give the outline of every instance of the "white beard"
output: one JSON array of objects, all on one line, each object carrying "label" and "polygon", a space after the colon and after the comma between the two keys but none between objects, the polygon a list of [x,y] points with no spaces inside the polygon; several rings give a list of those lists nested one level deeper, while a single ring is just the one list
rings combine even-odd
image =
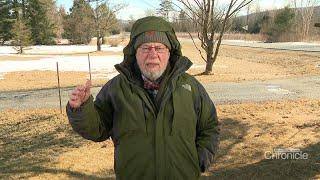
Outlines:
[{"label": "white beard", "polygon": [[161,77],[166,69],[168,67],[166,66],[165,68],[161,69],[157,72],[151,72],[143,70],[143,68],[140,68],[140,65],[139,68],[142,74],[147,78],[152,81],[154,81]]},{"label": "white beard", "polygon": [[147,78],[152,81],[154,81],[161,77],[165,70],[165,67],[164,69],[157,72],[150,72],[141,70],[142,74]]}]

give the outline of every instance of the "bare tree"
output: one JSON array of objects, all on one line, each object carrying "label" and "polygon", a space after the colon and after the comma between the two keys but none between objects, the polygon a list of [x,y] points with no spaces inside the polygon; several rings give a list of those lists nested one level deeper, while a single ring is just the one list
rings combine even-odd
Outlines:
[{"label": "bare tree", "polygon": [[[176,0],[181,3],[187,10],[186,14],[191,18],[194,23],[199,27],[198,38],[201,43],[201,48],[206,52],[206,57],[203,56],[201,51],[193,40],[195,46],[198,50],[202,58],[206,63],[206,67],[204,72],[201,74],[207,75],[212,73],[212,69],[213,65],[216,60],[224,33],[228,27],[229,22],[233,16],[243,8],[252,2],[254,0],[231,0],[223,6],[219,6],[218,4],[218,0],[191,0],[193,1],[185,0]],[[219,34],[215,37],[215,33]],[[222,2],[226,3],[226,1],[219,1]],[[176,6],[180,7],[179,5],[175,4]],[[189,33],[192,39],[193,39],[190,33]]]},{"label": "bare tree", "polygon": [[[311,23],[314,12],[315,7],[320,1],[318,0],[293,0],[294,6],[296,9],[296,11],[299,11],[301,15],[302,20],[301,22],[302,26],[298,26],[296,27],[301,27],[300,31],[301,37],[302,39],[306,39],[308,37]],[[299,9],[298,7],[299,5]]]},{"label": "bare tree", "polygon": [[88,0],[89,3],[94,2],[95,4],[94,13],[94,17],[97,42],[97,51],[101,51],[102,38],[105,36],[106,32],[116,25],[118,22],[116,18],[115,13],[125,7],[125,4],[117,4],[112,7],[108,4],[108,0]]}]

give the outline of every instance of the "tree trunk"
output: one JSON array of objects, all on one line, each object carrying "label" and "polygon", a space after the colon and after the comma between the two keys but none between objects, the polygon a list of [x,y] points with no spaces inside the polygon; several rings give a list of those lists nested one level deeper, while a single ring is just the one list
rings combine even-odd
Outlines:
[{"label": "tree trunk", "polygon": [[23,46],[19,46],[19,52],[17,53],[22,54],[23,52]]},{"label": "tree trunk", "polygon": [[106,44],[106,41],[104,37],[102,37],[102,44]]},{"label": "tree trunk", "polygon": [[99,35],[97,38],[97,51],[101,51],[101,40],[100,42],[101,37]]},{"label": "tree trunk", "polygon": [[203,75],[208,75],[212,73],[213,62],[213,58],[212,57],[207,61],[206,66],[205,72],[203,72]]},{"label": "tree trunk", "polygon": [[219,38],[215,49],[214,55],[212,61],[213,64],[216,60],[220,49],[220,48],[222,40],[224,33],[226,21],[225,21],[223,26],[223,30],[224,31],[220,32]]},{"label": "tree trunk", "polygon": [[221,35],[220,36],[218,42],[216,46],[215,51],[213,58],[213,61],[212,59],[213,63],[216,61],[218,53],[219,53],[220,48],[223,34]]},{"label": "tree trunk", "polygon": [[213,63],[214,63],[213,59],[214,60],[212,56],[213,54],[213,42],[209,40],[207,49],[206,52],[207,50],[207,55],[206,59],[207,59],[205,72],[202,74],[207,75],[208,75],[212,73]]}]

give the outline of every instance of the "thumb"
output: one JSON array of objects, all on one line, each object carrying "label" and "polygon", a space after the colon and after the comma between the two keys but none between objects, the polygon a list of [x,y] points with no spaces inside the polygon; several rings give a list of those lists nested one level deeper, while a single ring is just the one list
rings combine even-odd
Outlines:
[{"label": "thumb", "polygon": [[85,101],[88,99],[91,94],[91,90],[90,90],[92,86],[91,81],[92,80],[87,80],[86,84],[85,85]]},{"label": "thumb", "polygon": [[90,91],[90,89],[92,86],[91,80],[87,80],[85,85],[85,89],[86,91]]},{"label": "thumb", "polygon": [[88,79],[86,83],[83,87],[83,92],[82,90],[83,94],[81,98],[81,103],[82,103],[86,102],[89,98],[91,94],[90,90],[91,86],[91,81],[89,80]]}]

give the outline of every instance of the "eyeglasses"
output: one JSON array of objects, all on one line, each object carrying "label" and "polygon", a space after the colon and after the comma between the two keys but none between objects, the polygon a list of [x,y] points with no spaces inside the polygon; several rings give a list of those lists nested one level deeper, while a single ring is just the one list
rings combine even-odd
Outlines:
[{"label": "eyeglasses", "polygon": [[167,52],[167,48],[166,47],[158,46],[144,46],[140,47],[140,48],[143,53],[149,53],[152,51],[153,47],[157,53],[163,53]]}]

